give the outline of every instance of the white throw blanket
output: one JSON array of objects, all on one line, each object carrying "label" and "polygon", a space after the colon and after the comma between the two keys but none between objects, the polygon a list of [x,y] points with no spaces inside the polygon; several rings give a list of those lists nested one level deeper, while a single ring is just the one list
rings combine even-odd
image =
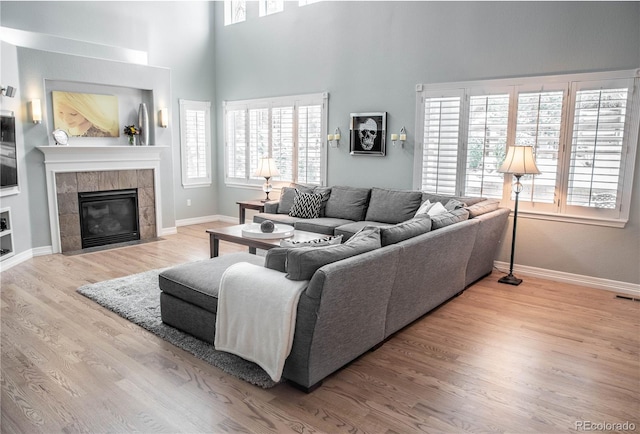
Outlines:
[{"label": "white throw blanket", "polygon": [[248,263],[238,263],[229,267],[222,276],[219,289],[214,346],[218,350],[224,351],[238,355],[261,366],[274,381],[280,381],[285,361],[291,350],[293,340],[298,302],[301,294],[308,284],[308,281],[292,281],[285,278],[283,273]]}]

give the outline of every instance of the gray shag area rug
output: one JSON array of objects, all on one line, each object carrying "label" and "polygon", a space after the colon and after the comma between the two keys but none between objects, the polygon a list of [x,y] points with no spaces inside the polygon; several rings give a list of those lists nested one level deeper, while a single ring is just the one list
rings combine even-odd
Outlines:
[{"label": "gray shag area rug", "polygon": [[251,362],[232,354],[215,350],[214,346],[165,324],[161,320],[160,303],[160,290],[158,284],[158,275],[162,270],[152,270],[146,272],[93,284],[84,285],[76,291],[126,319],[142,327],[178,347],[186,351],[231,375],[258,386],[268,388],[277,385],[262,368]]}]

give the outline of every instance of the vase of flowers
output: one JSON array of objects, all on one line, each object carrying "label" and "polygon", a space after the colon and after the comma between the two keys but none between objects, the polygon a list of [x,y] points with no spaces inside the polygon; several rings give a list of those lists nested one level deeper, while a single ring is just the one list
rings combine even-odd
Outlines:
[{"label": "vase of flowers", "polygon": [[125,126],[123,133],[128,136],[129,144],[133,146],[135,145],[136,137],[136,136],[140,134],[140,130],[133,125],[129,125],[131,126]]}]

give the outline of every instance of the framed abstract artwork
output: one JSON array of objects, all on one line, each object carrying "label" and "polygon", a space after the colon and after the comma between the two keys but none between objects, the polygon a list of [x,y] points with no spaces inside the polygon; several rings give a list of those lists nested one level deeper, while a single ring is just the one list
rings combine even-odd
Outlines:
[{"label": "framed abstract artwork", "polygon": [[54,128],[64,130],[72,137],[119,137],[120,131],[118,117],[118,100],[116,96],[112,95],[92,94],[61,91],[52,91],[53,114]]}]

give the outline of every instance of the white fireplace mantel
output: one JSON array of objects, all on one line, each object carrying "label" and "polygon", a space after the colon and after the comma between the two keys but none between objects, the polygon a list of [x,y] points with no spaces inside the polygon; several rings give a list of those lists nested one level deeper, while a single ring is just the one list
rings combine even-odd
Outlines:
[{"label": "white fireplace mantel", "polygon": [[61,253],[61,246],[56,185],[56,173],[121,170],[152,169],[154,173],[156,225],[158,232],[162,227],[160,165],[163,152],[169,150],[170,146],[39,146],[38,148],[45,156],[44,162],[45,166],[50,225],[52,237],[53,253]]}]

